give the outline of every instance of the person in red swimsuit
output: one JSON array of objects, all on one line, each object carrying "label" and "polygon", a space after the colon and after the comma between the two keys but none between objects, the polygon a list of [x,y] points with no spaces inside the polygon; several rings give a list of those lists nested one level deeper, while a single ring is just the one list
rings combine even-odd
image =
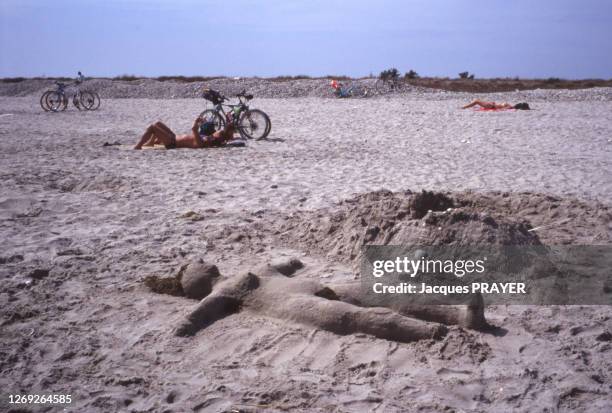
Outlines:
[{"label": "person in red swimsuit", "polygon": [[472,102],[462,107],[462,109],[472,108],[470,107],[478,106],[484,109],[496,110],[511,109],[515,109],[530,110],[528,103],[521,103],[514,105],[510,104],[506,102],[500,103],[484,101],[477,99]]},{"label": "person in red swimsuit", "polygon": [[505,102],[503,103],[489,102],[477,99],[472,102],[462,107],[462,109],[465,109],[470,108],[476,106],[480,106],[481,108],[488,109],[510,109],[514,107],[510,104]]}]

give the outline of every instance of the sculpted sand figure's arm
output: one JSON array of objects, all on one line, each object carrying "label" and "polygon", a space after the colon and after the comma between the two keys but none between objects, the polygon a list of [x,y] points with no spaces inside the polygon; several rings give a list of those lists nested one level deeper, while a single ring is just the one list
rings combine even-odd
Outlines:
[{"label": "sculpted sand figure's arm", "polygon": [[249,273],[232,279],[227,279],[219,282],[213,292],[200,301],[196,307],[176,329],[175,334],[179,336],[185,336],[192,335],[216,321],[239,311],[243,303],[245,297],[250,291],[259,287],[259,279],[254,275]]},{"label": "sculpted sand figure's arm", "polygon": [[175,335],[180,336],[187,336],[192,335],[216,321],[225,317],[238,311],[240,307],[240,302],[233,297],[216,294],[212,294],[202,300],[198,305],[175,330]]}]

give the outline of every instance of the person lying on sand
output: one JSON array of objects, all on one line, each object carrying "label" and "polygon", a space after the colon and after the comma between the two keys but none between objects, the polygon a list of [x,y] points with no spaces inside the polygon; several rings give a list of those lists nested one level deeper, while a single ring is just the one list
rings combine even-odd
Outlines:
[{"label": "person lying on sand", "polygon": [[192,128],[192,133],[184,135],[177,135],[167,126],[163,122],[159,121],[152,124],[147,128],[134,149],[142,149],[143,145],[152,147],[156,144],[163,144],[167,149],[184,148],[190,148],[194,149],[211,147],[216,146],[222,146],[228,141],[232,139],[234,134],[234,126],[230,119],[227,120],[225,129],[215,132],[214,124],[210,122],[205,122],[201,117],[197,117],[194,122]]},{"label": "person lying on sand", "polygon": [[510,104],[506,102],[503,103],[489,102],[477,99],[472,102],[462,107],[462,109],[472,108],[470,107],[478,106],[484,109],[498,109],[496,110],[505,109],[513,109],[530,110],[528,103],[519,103],[515,105]]}]

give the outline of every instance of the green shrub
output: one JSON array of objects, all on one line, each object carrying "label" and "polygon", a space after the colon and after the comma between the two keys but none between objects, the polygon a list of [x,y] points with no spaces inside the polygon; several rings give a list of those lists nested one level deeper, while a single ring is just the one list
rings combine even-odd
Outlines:
[{"label": "green shrub", "polygon": [[407,79],[418,79],[419,77],[418,73],[416,71],[412,70],[408,71],[410,72],[406,72],[404,77]]},{"label": "green shrub", "polygon": [[23,77],[15,77],[13,78],[3,78],[1,79],[2,83],[17,83],[27,79]]},{"label": "green shrub", "polygon": [[129,75],[125,74],[123,75],[114,77],[112,80],[128,81],[132,81],[140,79],[141,78],[134,75]]},{"label": "green shrub", "polygon": [[391,68],[386,70],[385,70],[380,73],[379,78],[383,80],[397,80],[399,77],[399,71],[395,68]]}]

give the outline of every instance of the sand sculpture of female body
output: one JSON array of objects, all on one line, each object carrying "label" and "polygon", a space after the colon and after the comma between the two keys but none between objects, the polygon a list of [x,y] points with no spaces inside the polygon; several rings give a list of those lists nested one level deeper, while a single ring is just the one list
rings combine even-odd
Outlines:
[{"label": "sand sculpture of female body", "polygon": [[[359,286],[354,284],[334,286],[333,289],[311,280],[288,278],[289,273],[268,265],[261,269],[230,278],[209,276],[210,292],[175,330],[175,334],[181,336],[191,335],[220,319],[240,311],[249,311],[262,315],[295,322],[342,335],[365,333],[384,339],[401,342],[410,342],[423,339],[439,339],[446,335],[447,329],[443,324],[455,324],[470,328],[482,328],[486,325],[481,299],[467,306],[419,306],[399,305],[392,309],[379,307],[363,307],[359,297]],[[413,316],[421,319],[408,317]]]}]

